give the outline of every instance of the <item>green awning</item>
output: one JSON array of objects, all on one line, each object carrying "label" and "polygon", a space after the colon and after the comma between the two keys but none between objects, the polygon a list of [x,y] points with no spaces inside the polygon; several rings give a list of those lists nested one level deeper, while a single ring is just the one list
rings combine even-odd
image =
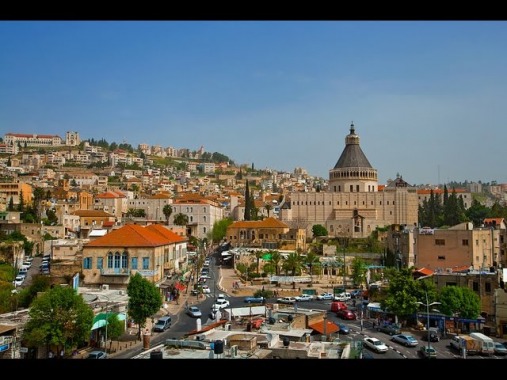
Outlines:
[{"label": "green awning", "polygon": [[126,314],[124,313],[120,313],[108,312],[108,313],[100,313],[95,316],[93,320],[93,324],[91,330],[94,330],[103,327],[107,324],[106,319],[106,314],[107,314],[107,318],[113,315],[117,315],[117,316],[120,321],[124,321],[126,318]]},{"label": "green awning", "polygon": [[266,261],[270,261],[272,257],[272,254],[270,253],[268,253],[264,255],[263,254],[262,259]]}]

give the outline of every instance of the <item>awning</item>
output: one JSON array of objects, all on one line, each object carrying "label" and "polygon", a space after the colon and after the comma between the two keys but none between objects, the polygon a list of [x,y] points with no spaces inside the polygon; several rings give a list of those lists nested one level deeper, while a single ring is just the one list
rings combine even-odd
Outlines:
[{"label": "awning", "polygon": [[339,331],[340,330],[339,326],[332,322],[327,320],[324,320],[319,322],[309,325],[309,327],[321,334],[324,334],[324,321],[326,322],[326,327],[325,331],[326,335],[335,333]]},{"label": "awning", "polygon": [[111,317],[113,315],[117,315],[117,316],[120,321],[124,321],[126,318],[126,314],[124,313],[116,313],[111,312],[107,313],[100,313],[95,316],[93,320],[93,324],[91,330],[93,330],[106,326],[107,322],[106,321],[106,314],[107,314],[107,317]]},{"label": "awning", "polygon": [[370,302],[369,304],[368,302],[367,308],[368,310],[378,312],[383,312],[383,309],[382,311],[380,303],[378,303]]}]

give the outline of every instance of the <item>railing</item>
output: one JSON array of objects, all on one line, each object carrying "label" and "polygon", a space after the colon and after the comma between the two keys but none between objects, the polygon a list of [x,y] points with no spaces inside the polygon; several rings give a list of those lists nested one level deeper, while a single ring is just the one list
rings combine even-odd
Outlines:
[{"label": "railing", "polygon": [[128,276],[130,273],[130,269],[128,268],[105,268],[101,269],[101,275],[110,276]]}]

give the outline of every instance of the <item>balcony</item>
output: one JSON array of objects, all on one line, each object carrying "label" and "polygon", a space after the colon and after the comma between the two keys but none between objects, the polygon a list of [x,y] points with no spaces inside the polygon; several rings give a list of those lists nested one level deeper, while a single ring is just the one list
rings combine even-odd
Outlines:
[{"label": "balcony", "polygon": [[101,275],[106,276],[129,276],[130,274],[130,269],[128,268],[105,268],[101,269]]}]

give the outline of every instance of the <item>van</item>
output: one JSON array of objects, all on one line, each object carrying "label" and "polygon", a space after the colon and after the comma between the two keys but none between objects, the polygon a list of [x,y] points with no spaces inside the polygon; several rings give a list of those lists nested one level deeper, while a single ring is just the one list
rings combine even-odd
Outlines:
[{"label": "van", "polygon": [[471,334],[470,332],[470,337],[478,342],[479,342],[480,349],[480,353],[484,355],[492,355],[495,353],[494,348],[494,343],[493,339],[479,332],[472,332]]},{"label": "van", "polygon": [[172,321],[170,316],[166,316],[159,318],[156,322],[153,327],[153,330],[156,332],[162,332],[166,330],[171,327],[171,323]]}]

